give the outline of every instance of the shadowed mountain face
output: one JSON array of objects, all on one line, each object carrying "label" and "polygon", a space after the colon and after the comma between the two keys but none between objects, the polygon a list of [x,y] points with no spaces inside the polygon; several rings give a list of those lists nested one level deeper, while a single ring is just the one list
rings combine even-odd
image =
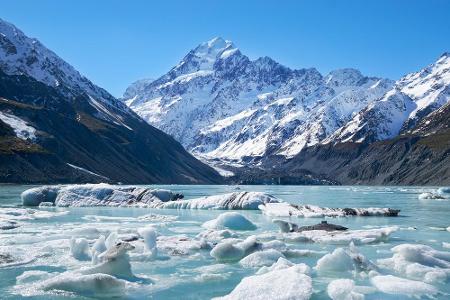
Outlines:
[{"label": "shadowed mountain face", "polygon": [[29,38],[11,24],[0,20],[0,182],[17,182],[26,183],[49,182],[88,182],[159,183],[221,183],[221,177],[216,171],[195,159],[174,139],[143,121],[122,103],[78,73],[75,69],[45,47],[37,40]]}]

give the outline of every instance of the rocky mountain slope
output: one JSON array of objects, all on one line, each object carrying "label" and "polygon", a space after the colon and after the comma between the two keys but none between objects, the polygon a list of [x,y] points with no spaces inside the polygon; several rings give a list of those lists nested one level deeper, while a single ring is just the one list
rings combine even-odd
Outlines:
[{"label": "rocky mountain slope", "polygon": [[339,128],[347,123],[363,108],[385,94],[393,86],[393,82],[387,79],[363,76],[359,71],[352,69],[336,70],[324,76],[314,69],[292,70],[267,57],[263,57],[252,61],[235,47],[232,42],[216,38],[198,46],[187,54],[178,65],[163,76],[151,82],[140,82],[129,87],[124,96],[125,103],[151,124],[171,135],[197,156],[209,159],[218,159],[241,163],[256,162],[259,158],[272,155],[282,155],[289,158],[300,152],[303,148],[317,144],[331,135]]},{"label": "rocky mountain slope", "polygon": [[221,182],[221,178],[217,172],[197,160],[184,150],[182,146],[172,138],[159,130],[147,124],[123,103],[84,77],[71,66],[35,39],[29,38],[14,26],[0,19],[0,182],[19,182],[23,183],[46,182],[75,182],[86,181],[97,182],[102,181],[132,183],[216,183]]}]

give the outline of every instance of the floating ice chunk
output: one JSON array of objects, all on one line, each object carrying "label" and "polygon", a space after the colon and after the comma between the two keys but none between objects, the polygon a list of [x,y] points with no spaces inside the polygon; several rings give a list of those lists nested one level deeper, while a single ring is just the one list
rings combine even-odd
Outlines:
[{"label": "floating ice chunk", "polygon": [[202,226],[208,229],[221,229],[242,230],[255,230],[257,227],[249,220],[243,215],[236,212],[227,212],[220,215],[215,219],[205,222]]},{"label": "floating ice chunk", "polygon": [[450,275],[450,252],[438,251],[429,246],[417,244],[403,244],[390,249],[395,254],[390,258],[377,260],[382,267],[394,270],[396,272],[412,279],[421,280],[431,283],[444,282]]},{"label": "floating ice chunk", "polygon": [[356,291],[357,290],[354,281],[349,279],[337,279],[339,280],[334,280],[329,283],[327,288],[327,292],[330,298],[334,300],[362,300],[365,298],[363,294]]},{"label": "floating ice chunk", "polygon": [[351,256],[342,248],[337,248],[331,253],[325,255],[317,261],[315,268],[320,272],[346,272],[353,271],[355,268],[354,262]]},{"label": "floating ice chunk", "polygon": [[304,205],[300,206],[283,202],[279,203],[272,203],[261,204],[258,208],[265,214],[272,217],[288,217],[292,216],[301,217],[333,217],[356,216],[397,216],[400,210],[388,208],[330,208],[311,205]]},{"label": "floating ice chunk", "polygon": [[56,199],[59,188],[58,186],[41,186],[43,187],[39,187],[26,190],[21,194],[22,204],[25,206],[39,206],[39,204],[43,202],[47,202],[54,203]]},{"label": "floating ice chunk", "polygon": [[107,249],[110,249],[114,247],[115,246],[118,239],[118,236],[116,232],[111,232],[108,236],[105,241],[105,245]]},{"label": "floating ice chunk", "polygon": [[361,254],[358,251],[355,246],[351,242],[349,249],[339,248],[335,249],[333,252],[325,255],[317,261],[316,267],[314,268],[320,272],[340,272],[363,271],[368,271],[372,270],[377,267],[367,259]]},{"label": "floating ice chunk", "polygon": [[235,242],[231,242],[227,241],[228,242],[223,242],[218,244],[211,250],[210,255],[216,259],[216,260],[223,261],[235,261],[239,260],[243,257],[245,256],[245,252],[243,248],[237,246]]},{"label": "floating ice chunk", "polygon": [[72,229],[73,230],[68,231],[68,235],[69,234],[73,236],[80,236],[88,238],[94,238],[99,236],[100,234],[100,232],[98,228],[88,225],[81,225],[80,227]]},{"label": "floating ice chunk", "polygon": [[260,204],[279,202],[279,200],[272,196],[261,192],[234,192],[229,194],[209,196],[188,200],[180,200],[184,196],[167,190],[157,189],[152,189],[141,187],[129,187],[117,186],[101,183],[103,184],[64,185],[54,186],[44,186],[30,189],[23,192],[21,196],[23,204],[27,206],[37,206],[43,202],[49,202],[53,203],[57,206],[132,206],[158,208],[193,209],[245,209],[256,210]]},{"label": "floating ice chunk", "polygon": [[157,240],[158,248],[166,252],[170,255],[188,255],[192,251],[196,251],[202,249],[210,249],[210,245],[203,240],[196,240],[189,237],[185,235],[178,235],[174,236],[158,236]]},{"label": "floating ice chunk", "polygon": [[57,290],[70,292],[89,297],[119,297],[124,295],[126,285],[124,281],[116,278],[110,275],[104,274],[98,274],[82,275],[75,273],[63,273],[63,274],[44,281],[41,285],[41,287],[44,291]]},{"label": "floating ice chunk", "polygon": [[238,234],[236,234],[231,231],[227,229],[223,230],[207,230],[202,232],[197,235],[197,238],[201,239],[205,239],[207,241],[216,243],[219,242],[224,239],[232,238],[236,238]]},{"label": "floating ice chunk", "polygon": [[[266,273],[271,271],[285,269],[293,266],[296,265],[283,257],[279,257],[277,261],[270,266],[263,266],[255,273],[257,274],[261,274]],[[310,270],[308,266],[306,265],[304,265],[308,268],[307,272],[306,270],[302,273],[309,274]]]},{"label": "floating ice chunk", "polygon": [[93,267],[88,267],[80,270],[80,273],[85,274],[94,274],[99,273],[106,274],[117,277],[122,278],[133,278],[134,276],[131,270],[130,259],[127,253],[127,251],[134,249],[134,246],[126,242],[119,242],[114,246],[110,248],[105,252],[98,257],[101,262]]},{"label": "floating ice chunk", "polygon": [[275,203],[280,201],[273,196],[260,192],[234,192],[228,194],[209,196],[188,200],[173,201],[161,204],[160,207],[163,208],[190,209],[234,209],[253,210],[257,210],[259,205],[267,203]]},{"label": "floating ice chunk", "polygon": [[25,221],[43,219],[47,219],[60,216],[65,215],[69,213],[68,211],[51,211],[36,209],[12,208],[1,208],[0,213],[0,218],[1,222],[15,223],[19,221]]},{"label": "floating ice chunk", "polygon": [[88,241],[84,238],[76,239],[71,237],[70,242],[70,251],[73,257],[78,260],[90,260],[91,258],[89,254],[89,246]]},{"label": "floating ice chunk", "polygon": [[97,264],[100,262],[99,255],[106,251],[107,249],[105,242],[105,236],[101,235],[95,242],[92,247],[91,250],[91,254],[92,262],[93,264]]},{"label": "floating ice chunk", "polygon": [[141,187],[131,187],[115,186],[103,183],[101,184],[65,185],[49,186],[45,186],[34,188],[24,191],[21,195],[23,205],[30,206],[37,206],[43,202],[49,202],[53,203],[57,206],[158,206],[159,204],[167,201],[176,200],[184,196],[167,190],[156,189],[152,189]]},{"label": "floating ice chunk", "polygon": [[155,258],[157,255],[157,235],[156,230],[152,227],[147,227],[142,229],[138,230],[139,234],[144,238],[144,247],[145,251],[149,253],[149,258]]},{"label": "floating ice chunk", "polygon": [[19,284],[28,284],[33,282],[38,281],[44,280],[55,276],[55,273],[49,273],[44,271],[36,270],[32,270],[30,271],[26,271],[24,272],[20,275],[16,277],[16,283]]},{"label": "floating ice chunk", "polygon": [[419,200],[430,200],[428,199],[437,200],[442,200],[446,199],[445,197],[440,194],[433,193],[429,192],[424,192],[426,193],[422,193],[418,196]]},{"label": "floating ice chunk", "polygon": [[225,264],[215,264],[213,265],[208,265],[200,267],[195,269],[196,272],[200,272],[202,274],[200,274],[193,279],[196,281],[201,282],[220,281],[224,280],[228,278],[232,275],[232,272],[226,270],[228,266]]},{"label": "floating ice chunk", "polygon": [[390,275],[384,276],[376,276],[371,279],[372,284],[379,290],[384,293],[398,295],[406,295],[410,297],[432,296],[438,293],[438,290],[433,286],[429,284],[420,281],[416,281],[402,278]]},{"label": "floating ice chunk", "polygon": [[55,205],[51,202],[41,202],[39,205],[39,207],[51,207]]},{"label": "floating ice chunk", "polygon": [[138,220],[156,222],[170,222],[174,221],[178,219],[178,216],[172,215],[151,214],[145,214],[147,215],[140,216],[139,215]]},{"label": "floating ice chunk", "polygon": [[284,255],[280,252],[276,250],[272,249],[267,249],[269,250],[257,251],[241,259],[239,263],[244,267],[249,268],[253,268],[265,266],[269,266],[273,264],[280,258],[284,258]]},{"label": "floating ice chunk", "polygon": [[243,278],[239,284],[234,289],[231,293],[226,296],[214,299],[225,299],[229,300],[236,299],[248,299],[252,300],[261,299],[277,299],[281,300],[296,299],[301,300],[310,298],[312,293],[312,282],[311,278],[303,273],[304,269],[303,267],[295,266],[278,270],[274,270],[260,275],[256,275]]},{"label": "floating ice chunk", "polygon": [[450,249],[450,243],[444,242],[442,244],[443,249],[444,248]]},{"label": "floating ice chunk", "polygon": [[394,226],[392,227],[388,227],[376,229],[362,230],[354,230],[334,232],[329,232],[320,230],[312,231],[306,231],[299,233],[292,233],[286,234],[286,238],[293,240],[304,241],[309,241],[317,243],[332,244],[344,245],[348,244],[352,242],[357,245],[364,244],[374,243],[387,241],[390,235],[394,232],[398,230],[398,227]]}]

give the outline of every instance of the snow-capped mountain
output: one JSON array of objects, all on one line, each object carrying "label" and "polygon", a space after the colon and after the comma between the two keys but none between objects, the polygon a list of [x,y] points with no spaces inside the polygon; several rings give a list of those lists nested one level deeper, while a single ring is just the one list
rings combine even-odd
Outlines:
[{"label": "snow-capped mountain", "polygon": [[124,125],[122,118],[114,113],[109,112],[109,110],[118,111],[127,114],[131,113],[127,106],[113,97],[108,92],[92,83],[90,80],[83,76],[72,66],[58,56],[52,51],[47,48],[37,39],[28,37],[19,29],[12,24],[0,19],[0,67],[5,74],[10,75],[26,75],[46,85],[56,89],[65,96],[68,101],[74,100],[77,96],[87,94],[92,105],[96,108],[98,116],[106,120],[113,121],[114,123]]},{"label": "snow-capped mountain", "polygon": [[136,183],[205,183],[220,182],[221,178],[217,172],[200,162],[183,149],[181,145],[168,135],[149,125],[123,103],[90,81],[36,39],[30,38],[13,25],[0,19],[0,182],[60,182],[101,181]]},{"label": "snow-capped mountain", "polygon": [[234,44],[221,38],[215,38],[200,45],[191,51],[173,68],[166,74],[152,82],[139,83],[130,87],[124,96],[126,104],[151,124],[171,135],[193,153],[201,157],[216,158],[241,162],[268,155],[281,155],[292,157],[304,148],[321,142],[352,119],[356,114],[370,103],[383,96],[393,85],[392,80],[364,76],[358,70],[350,69],[336,70],[324,76],[315,69],[307,69],[293,70],[280,64],[267,56],[253,60],[242,54]]},{"label": "snow-capped mountain", "polygon": [[378,140],[383,140],[392,138],[414,127],[418,122],[431,113],[450,101],[450,54],[445,52],[436,62],[417,72],[406,75],[395,83],[394,87],[381,98],[368,105],[365,109],[360,112],[347,124],[338,130],[326,141],[340,142],[344,141],[363,142],[372,142]]}]

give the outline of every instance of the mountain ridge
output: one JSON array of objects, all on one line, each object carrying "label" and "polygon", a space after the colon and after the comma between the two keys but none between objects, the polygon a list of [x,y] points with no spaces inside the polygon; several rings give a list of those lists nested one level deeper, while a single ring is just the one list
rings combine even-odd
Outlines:
[{"label": "mountain ridge", "polygon": [[216,171],[197,160],[183,149],[181,145],[172,138],[161,131],[149,125],[123,103],[90,81],[36,39],[31,39],[13,25],[0,19],[0,127],[2,134],[0,138],[0,182],[42,183],[47,182],[99,182],[148,183],[219,183],[223,181]]}]

